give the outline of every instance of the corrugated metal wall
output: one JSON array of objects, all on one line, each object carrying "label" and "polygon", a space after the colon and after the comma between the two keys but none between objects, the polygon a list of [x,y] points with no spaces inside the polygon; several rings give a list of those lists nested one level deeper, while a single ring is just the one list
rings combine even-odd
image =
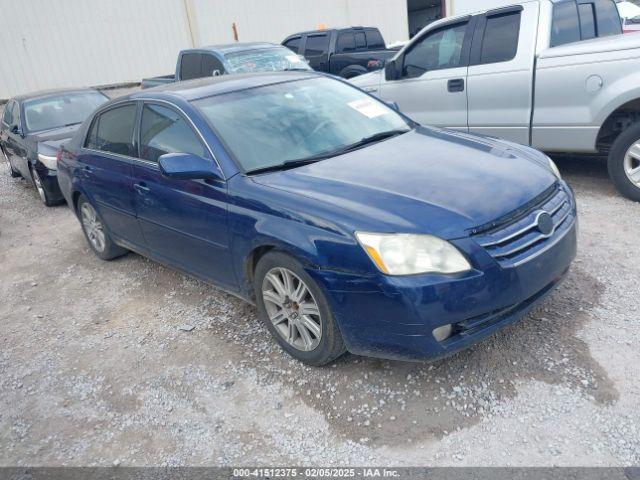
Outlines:
[{"label": "corrugated metal wall", "polygon": [[3,52],[0,61],[0,99],[31,91],[48,88],[103,85],[138,81],[143,77],[172,73],[179,49],[191,47],[193,42],[200,45],[232,41],[231,23],[236,22],[241,41],[267,40],[279,43],[287,34],[316,27],[320,22],[330,26],[361,25],[378,25],[388,42],[407,39],[408,31],[406,0],[0,0],[0,43]]}]

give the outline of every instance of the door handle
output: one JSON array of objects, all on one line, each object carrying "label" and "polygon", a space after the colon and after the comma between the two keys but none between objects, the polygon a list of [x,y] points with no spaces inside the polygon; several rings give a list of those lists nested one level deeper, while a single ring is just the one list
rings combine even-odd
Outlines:
[{"label": "door handle", "polygon": [[87,178],[91,175],[93,171],[91,167],[89,166],[84,166],[82,169],[82,177],[83,175],[86,179]]},{"label": "door handle", "polygon": [[465,83],[464,79],[453,79],[448,81],[448,91],[452,93],[464,91],[465,87]]},{"label": "door handle", "polygon": [[134,184],[134,188],[140,195],[144,195],[151,191],[150,190],[143,181],[142,183]]}]

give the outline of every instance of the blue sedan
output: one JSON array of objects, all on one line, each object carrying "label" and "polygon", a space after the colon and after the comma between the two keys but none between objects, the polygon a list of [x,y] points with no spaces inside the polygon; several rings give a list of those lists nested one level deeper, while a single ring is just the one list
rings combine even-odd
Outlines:
[{"label": "blue sedan", "polygon": [[559,284],[576,254],[576,205],[572,193],[549,157],[532,149],[484,137],[420,126],[380,101],[342,81],[316,73],[290,72],[208,78],[135,93],[104,104],[86,121],[60,155],[57,175],[64,196],[78,217],[91,249],[103,260],[113,259],[131,250],[204,279],[256,305],[269,331],[286,352],[309,365],[325,365],[345,352],[391,359],[432,360],[456,352],[523,316]]}]

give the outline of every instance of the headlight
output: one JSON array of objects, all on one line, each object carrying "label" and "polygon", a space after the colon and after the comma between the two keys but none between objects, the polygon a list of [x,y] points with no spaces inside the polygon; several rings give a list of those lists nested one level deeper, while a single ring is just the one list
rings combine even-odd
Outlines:
[{"label": "headlight", "polygon": [[560,180],[562,179],[561,174],[557,166],[553,160],[551,158],[547,157],[548,158],[549,166],[552,171],[556,177]]},{"label": "headlight", "polygon": [[430,235],[410,234],[383,234],[356,232],[357,239],[379,270],[390,275],[409,275],[423,273],[437,273],[450,274],[463,272],[471,270],[471,266],[464,256],[449,242]]},{"label": "headlight", "polygon": [[38,154],[38,158],[40,162],[44,164],[48,169],[52,170],[56,170],[57,168],[57,157],[55,156],[50,156],[42,154]]}]

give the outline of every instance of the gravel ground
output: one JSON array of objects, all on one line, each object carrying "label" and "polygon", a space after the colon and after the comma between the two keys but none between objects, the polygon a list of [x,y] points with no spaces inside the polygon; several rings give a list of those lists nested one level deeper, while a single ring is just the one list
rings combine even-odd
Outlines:
[{"label": "gravel ground", "polygon": [[76,219],[66,206],[47,208],[40,203],[36,191],[23,180],[10,178],[3,162],[0,171],[0,465],[276,465],[291,464],[312,465],[495,466],[640,465],[640,359],[639,272],[640,206],[620,197],[609,182],[602,162],[559,158],[559,167],[576,191],[580,213],[579,255],[566,282],[539,308],[528,317],[473,348],[434,364],[415,364],[368,359],[347,355],[326,369],[309,368],[290,359],[278,349],[256,317],[255,309],[215,288],[133,254],[111,262],[101,262],[89,250]]}]

